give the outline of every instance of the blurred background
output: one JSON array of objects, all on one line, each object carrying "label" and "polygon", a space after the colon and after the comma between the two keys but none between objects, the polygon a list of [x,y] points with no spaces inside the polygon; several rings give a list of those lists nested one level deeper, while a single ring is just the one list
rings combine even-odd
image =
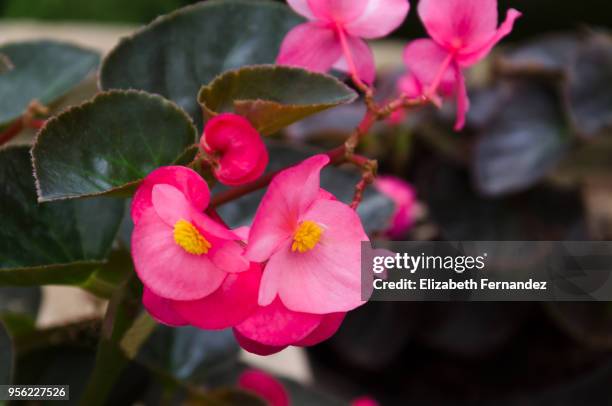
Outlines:
[{"label": "blurred background", "polygon": [[[553,0],[499,0],[501,13],[513,6],[525,14],[501,48],[470,75],[472,108],[465,133],[452,134],[453,106],[439,112],[429,108],[408,114],[401,122],[377,128],[375,140],[364,146],[365,153],[380,160],[382,173],[398,176],[414,184],[419,202],[414,225],[404,239],[433,240],[555,240],[611,239],[612,231],[612,47],[608,30],[612,28],[612,2],[601,0],[565,1]],[[334,397],[348,399],[368,393],[384,405],[437,404],[612,405],[612,303],[371,303],[350,314],[334,339],[306,351],[293,349],[265,358],[242,354],[240,360],[316,388]],[[73,41],[105,52],[140,25],[194,1],[180,0],[0,0],[0,42],[34,38],[57,38]],[[33,304],[41,309],[35,318],[39,326],[47,327],[103,315],[105,303],[75,288],[46,287]],[[343,107],[291,127],[284,136],[317,146],[338,145],[360,118],[361,105]],[[381,68],[377,85],[381,99],[393,96],[394,82],[402,71],[401,50],[405,41],[425,35],[414,8],[405,24],[389,40],[373,44]],[[75,98],[84,98],[95,91],[95,81],[84,84]],[[323,404],[322,399],[311,400],[295,404]],[[7,304],[11,295],[0,290]]]}]

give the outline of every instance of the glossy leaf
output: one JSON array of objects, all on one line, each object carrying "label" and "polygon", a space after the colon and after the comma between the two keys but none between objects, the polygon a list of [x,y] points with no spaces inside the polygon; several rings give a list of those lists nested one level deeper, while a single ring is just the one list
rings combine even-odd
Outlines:
[{"label": "glossy leaf", "polygon": [[188,116],[173,103],[161,97],[138,91],[111,91],[99,95],[82,105],[70,109],[50,120],[37,136],[32,152],[35,173],[38,185],[38,194],[40,201],[45,201],[124,192],[134,187],[149,173],[158,167],[185,160],[185,151],[196,142],[197,132]]},{"label": "glossy leaf", "polygon": [[[391,200],[376,191],[373,187],[368,187],[358,211],[366,232],[382,231],[386,228],[394,211],[394,206]],[[341,169],[329,165],[323,170],[321,178],[321,187],[330,192],[339,200],[348,204],[352,201],[355,186],[360,179],[359,172]],[[231,228],[250,224],[265,191],[260,191],[219,207],[218,212]],[[270,155],[270,163],[267,171],[272,172],[298,163],[307,158],[320,152],[310,147],[276,143],[269,143],[268,148]]]},{"label": "glossy leaf", "polygon": [[199,383],[210,378],[226,365],[232,365],[238,360],[239,348],[230,329],[218,331],[203,330],[192,327],[173,328],[159,325],[138,354],[137,361],[153,368],[165,371],[181,381]]},{"label": "glossy leaf", "polygon": [[473,173],[477,186],[484,195],[496,196],[524,190],[534,185],[554,168],[564,156],[568,145],[563,114],[555,96],[549,89],[536,85],[512,84],[503,100],[505,108],[501,109],[482,130],[482,135],[476,145]]},{"label": "glossy leaf", "polygon": [[285,127],[308,116],[341,104],[349,103],[355,100],[357,96],[355,92],[331,76],[309,72],[302,69],[268,65],[246,67],[224,73],[200,90],[198,100],[206,117],[211,117],[222,112],[235,112],[247,118],[258,131],[266,135],[272,134]]},{"label": "glossy leaf", "polygon": [[12,341],[4,325],[0,321],[0,385],[6,385],[10,384],[12,379],[14,358],[13,353],[13,346]]},{"label": "glossy leaf", "polygon": [[81,201],[59,202],[44,204],[37,203],[36,193],[29,152],[27,147],[12,147],[0,151],[0,285],[76,284],[82,281],[105,260],[119,226],[123,212],[123,202],[115,199],[105,198],[90,199]]},{"label": "glossy leaf", "polygon": [[578,51],[575,59],[575,63],[570,71],[570,77],[568,89],[568,97],[570,114],[577,132],[585,137],[592,137],[600,134],[604,131],[612,128],[612,37],[607,36],[603,35],[595,35],[586,42]]},{"label": "glossy leaf", "polygon": [[285,5],[269,1],[228,0],[202,2],[176,11],[158,19],[132,36],[124,39],[106,57],[101,70],[100,85],[102,89],[140,89],[162,95],[174,101],[191,115],[198,124],[202,123],[201,111],[197,103],[197,94],[201,86],[211,81],[214,77],[227,70],[247,65],[273,63],[286,33],[302,20]]},{"label": "glossy leaf", "polygon": [[0,47],[0,54],[4,54],[12,63],[13,69],[0,75],[0,125],[10,122],[21,116],[33,100],[37,100],[44,105],[48,105],[60,98],[81,82],[86,77],[95,70],[99,63],[100,58],[97,52],[65,43],[46,40],[42,41],[31,41],[6,44]]}]

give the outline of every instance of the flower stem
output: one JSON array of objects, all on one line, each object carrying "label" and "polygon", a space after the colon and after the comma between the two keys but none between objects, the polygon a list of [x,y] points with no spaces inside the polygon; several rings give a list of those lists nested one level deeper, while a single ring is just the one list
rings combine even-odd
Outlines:
[{"label": "flower stem", "polygon": [[440,101],[436,94],[444,76],[454,58],[455,54],[454,52],[450,52],[444,60],[440,67],[440,68],[431,84],[425,92],[425,96],[430,100],[437,106],[439,107]]}]

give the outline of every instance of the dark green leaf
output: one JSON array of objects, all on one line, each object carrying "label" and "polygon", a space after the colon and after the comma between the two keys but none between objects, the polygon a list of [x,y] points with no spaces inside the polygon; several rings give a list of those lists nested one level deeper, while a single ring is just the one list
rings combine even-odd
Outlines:
[{"label": "dark green leaf", "polygon": [[[394,210],[394,205],[390,199],[370,187],[366,191],[358,212],[362,220],[365,229],[367,233],[383,230],[387,227]],[[321,182],[321,187],[335,195],[339,200],[349,204],[352,200],[355,186],[360,179],[360,175],[355,171],[344,170],[333,167],[327,167],[322,171]],[[265,191],[260,191],[219,207],[218,212],[231,227],[236,227],[250,224]],[[275,143],[270,143],[268,147],[270,158],[269,171],[273,171],[297,164],[320,151],[310,147]]]},{"label": "dark green leaf", "polygon": [[482,130],[482,135],[476,146],[473,172],[476,183],[482,193],[491,196],[497,196],[523,190],[534,185],[554,168],[564,156],[567,149],[568,142],[565,131],[563,114],[555,95],[546,88],[537,85],[513,84],[504,98],[505,106]]},{"label": "dark green leaf", "polygon": [[303,20],[284,5],[267,1],[236,0],[202,2],[179,10],[156,20],[151,24],[131,37],[125,38],[106,58],[101,68],[100,84],[102,89],[140,89],[162,95],[174,101],[189,113],[198,124],[202,123],[201,111],[197,102],[197,94],[201,86],[211,81],[214,77],[227,70],[247,65],[271,63],[275,61],[281,42],[288,31]]},{"label": "dark green leaf", "polygon": [[37,100],[44,105],[50,104],[65,94],[78,84],[98,66],[100,57],[97,52],[64,43],[44,40],[14,43],[6,44],[0,47],[0,52],[8,57],[14,68],[0,76],[0,125],[5,124],[21,116],[27,108],[31,101]]},{"label": "dark green leaf", "polygon": [[341,104],[349,103],[355,100],[357,96],[355,92],[331,76],[309,72],[302,69],[268,65],[246,67],[224,73],[200,90],[198,100],[206,117],[210,117],[222,112],[235,112],[246,117],[258,131],[266,135],[272,134],[285,127],[308,116]]},{"label": "dark green leaf", "polygon": [[583,136],[590,137],[596,136],[606,129],[612,128],[612,38],[604,35],[595,35],[580,47],[576,56],[575,63],[570,71],[569,91],[568,97],[570,112],[576,131]]},{"label": "dark green leaf", "polygon": [[70,109],[49,121],[38,135],[32,151],[35,175],[38,181],[38,193],[40,201],[45,201],[106,194],[117,194],[136,187],[139,181],[159,166],[168,165],[184,159],[185,150],[196,142],[197,132],[188,116],[173,103],[158,96],[138,91],[111,91],[100,95],[80,106]]},{"label": "dark green leaf", "polygon": [[207,331],[191,327],[173,328],[159,325],[138,355],[137,360],[150,367],[167,372],[177,379],[197,383],[203,382],[228,366],[233,366],[237,360],[239,348],[230,329],[219,331]]},{"label": "dark green leaf", "polygon": [[13,346],[12,341],[4,325],[0,321],[0,385],[6,385],[11,383],[12,378],[14,358],[13,355]]},{"label": "dark green leaf", "polygon": [[73,284],[81,282],[105,260],[115,236],[123,214],[123,202],[117,199],[103,198],[44,204],[37,203],[36,194],[29,152],[27,147],[14,147],[0,150],[0,284],[30,285],[45,284]]}]

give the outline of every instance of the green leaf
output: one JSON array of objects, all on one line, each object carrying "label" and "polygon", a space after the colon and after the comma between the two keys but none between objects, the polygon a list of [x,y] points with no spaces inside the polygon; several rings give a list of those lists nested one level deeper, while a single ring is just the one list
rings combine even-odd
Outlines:
[{"label": "green leaf", "polygon": [[81,282],[105,260],[118,229],[123,214],[124,203],[118,199],[102,198],[44,204],[37,204],[36,192],[28,147],[12,147],[0,151],[0,234],[0,285],[76,284]]},{"label": "green leaf", "polygon": [[11,383],[13,368],[14,359],[13,354],[13,346],[12,341],[4,325],[0,321],[0,385],[6,385]]},{"label": "green leaf", "polygon": [[12,121],[21,116],[27,108],[31,101],[37,100],[44,105],[49,105],[67,93],[95,70],[99,63],[100,58],[97,52],[61,42],[46,41],[32,41],[6,44],[0,47],[0,53],[5,55],[11,62],[14,68],[0,76],[0,126]]},{"label": "green leaf", "polygon": [[[390,199],[376,191],[373,187],[369,187],[364,194],[364,198],[357,211],[362,221],[365,231],[369,233],[386,229],[394,211],[394,204]],[[351,171],[328,166],[323,170],[321,178],[321,187],[330,192],[339,200],[347,204],[352,201],[355,186],[362,176],[356,171]],[[237,200],[219,207],[218,212],[227,224],[232,228],[250,224],[254,216],[263,195],[265,191],[260,191],[247,195]],[[299,163],[305,159],[320,152],[319,150],[311,147],[277,143],[268,143],[268,150],[270,154],[270,163],[268,167],[269,173]]]},{"label": "green leaf", "polygon": [[345,85],[331,76],[309,72],[302,69],[268,65],[246,67],[221,74],[206,86],[202,87],[198,96],[198,100],[206,117],[211,117],[222,112],[235,112],[246,117],[258,131],[266,135],[272,134],[293,123],[311,115],[338,105],[352,102],[357,98],[357,94]]},{"label": "green leaf", "polygon": [[202,123],[201,111],[197,102],[197,93],[202,86],[224,71],[247,65],[271,63],[275,61],[282,41],[288,31],[303,20],[284,5],[268,1],[238,0],[202,2],[179,10],[158,19],[131,37],[125,38],[112,50],[103,62],[100,75],[100,85],[102,89],[140,89],[162,95],[174,101],[189,113],[198,124]]},{"label": "green leaf", "polygon": [[35,175],[37,179],[39,201],[45,201],[108,194],[121,194],[135,188],[146,175],[160,166],[173,164],[178,160],[184,161],[186,150],[196,142],[197,132],[188,116],[173,103],[161,97],[138,91],[110,91],[99,95],[82,105],[70,109],[50,120],[38,135],[32,151]]},{"label": "green leaf", "polygon": [[233,367],[237,361],[239,352],[239,347],[235,340],[231,329],[216,331],[204,330],[193,327],[174,328],[160,325],[142,348],[137,358],[139,362],[151,368],[164,371],[179,380],[200,383],[228,367]]}]

